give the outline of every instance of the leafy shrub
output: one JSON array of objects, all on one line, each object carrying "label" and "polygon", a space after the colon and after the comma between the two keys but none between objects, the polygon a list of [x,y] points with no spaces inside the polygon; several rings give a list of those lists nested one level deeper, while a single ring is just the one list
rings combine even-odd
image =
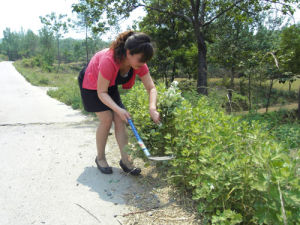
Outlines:
[{"label": "leafy shrub", "polygon": [[[292,91],[282,90],[274,88],[272,88],[270,101],[270,105],[283,104],[285,104],[289,102],[293,102],[297,101],[298,95],[297,91]],[[257,101],[258,100],[257,104],[263,104],[264,107],[266,104],[268,94],[269,90],[269,86],[267,85],[262,85],[260,88],[259,86],[255,88],[254,89],[252,93],[253,93],[253,100]]]},{"label": "leafy shrub", "polygon": [[42,62],[41,57],[37,56],[35,57],[29,58],[25,58],[21,60],[22,67],[23,66],[29,68],[38,67],[36,66],[41,66],[42,64]]},{"label": "leafy shrub", "polygon": [[25,59],[22,59],[22,66],[27,67],[28,69],[28,67],[32,68],[33,67],[32,64],[32,60],[27,58],[23,58]]},{"label": "leafy shrub", "polygon": [[187,99],[181,99],[179,90],[173,84],[170,90],[165,89],[161,83],[157,87],[159,93],[158,104],[162,119],[162,125],[158,126],[151,122],[148,112],[148,97],[142,86],[138,84],[124,97],[123,101],[131,113],[143,139],[153,155],[173,154],[176,158],[172,161],[166,162],[170,180],[180,190],[189,191],[194,199],[198,204],[198,209],[206,222],[214,224],[283,224],[282,208],[285,210],[285,215],[289,224],[298,224],[300,220],[300,206],[299,171],[297,162],[299,166],[299,150],[296,158],[289,157],[289,151],[286,146],[279,143],[259,123],[254,121],[250,123],[226,114],[206,97],[200,97],[196,105],[191,104]]},{"label": "leafy shrub", "polygon": [[49,85],[50,81],[48,78],[44,77],[40,78],[38,82],[40,86],[41,85],[46,85],[44,86]]},{"label": "leafy shrub", "polygon": [[243,119],[250,123],[253,121],[257,121],[265,128],[263,129],[269,130],[272,135],[283,144],[287,146],[285,147],[291,149],[296,149],[296,148],[300,149],[300,121],[295,118],[297,118],[296,111],[278,110],[280,111],[271,112],[263,114],[250,114],[243,116]]},{"label": "leafy shrub", "polygon": [[8,56],[1,54],[0,55],[0,62],[3,61],[7,61],[8,60]]},{"label": "leafy shrub", "polygon": [[42,70],[47,72],[51,72],[55,69],[54,68],[53,66],[43,62],[42,66]]},{"label": "leafy shrub", "polygon": [[257,223],[274,224],[282,223],[280,196],[278,190],[278,184],[286,199],[285,210],[291,215],[288,219],[294,223],[299,222],[299,199],[295,198],[299,190],[296,166],[296,161],[288,157],[288,152],[272,139],[267,132],[262,131],[261,126],[256,123],[249,124],[241,121],[237,118],[226,115],[221,111],[212,110],[208,105],[208,99],[203,97],[199,101],[198,107],[191,107],[190,103],[183,101],[183,107],[176,109],[176,116],[175,120],[177,135],[174,139],[172,151],[176,151],[176,160],[172,161],[170,173],[175,184],[182,186],[191,190],[193,194],[193,199],[199,201],[199,212],[215,216],[218,209],[222,214],[226,209],[241,214],[245,224]]},{"label": "leafy shrub", "polygon": [[[161,116],[161,125],[159,126],[153,123],[149,115],[148,105],[149,105],[148,97],[147,93],[142,85],[138,83],[132,89],[132,90],[122,97],[123,103],[130,113],[134,121],[136,126],[140,132],[141,137],[153,155],[158,155],[165,154],[165,148],[169,142],[168,138],[170,130],[172,130],[173,111],[183,99],[180,94],[176,85],[172,85],[169,89],[166,89],[164,84],[160,83],[156,87],[158,91],[158,103],[159,101],[158,110]],[[142,153],[139,150],[136,155],[143,157]],[[168,137],[164,138],[165,134]]]},{"label": "leafy shrub", "polygon": [[[234,91],[232,95],[231,106],[233,111],[240,111],[247,110],[249,109],[248,98],[245,96],[239,94],[235,92]],[[230,106],[228,100],[226,103],[228,109]]]},{"label": "leafy shrub", "polygon": [[178,85],[179,89],[183,92],[190,91],[196,90],[195,89],[197,85],[197,81],[195,80],[189,80],[185,79],[185,80],[180,81]]}]

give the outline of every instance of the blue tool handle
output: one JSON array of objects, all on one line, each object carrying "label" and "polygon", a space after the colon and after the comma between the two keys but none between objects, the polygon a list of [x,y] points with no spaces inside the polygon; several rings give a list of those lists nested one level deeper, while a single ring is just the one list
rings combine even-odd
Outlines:
[{"label": "blue tool handle", "polygon": [[138,142],[138,143],[142,149],[144,153],[147,157],[151,156],[150,153],[146,147],[144,143],[140,137],[131,119],[128,119],[128,122],[131,127],[134,134]]}]

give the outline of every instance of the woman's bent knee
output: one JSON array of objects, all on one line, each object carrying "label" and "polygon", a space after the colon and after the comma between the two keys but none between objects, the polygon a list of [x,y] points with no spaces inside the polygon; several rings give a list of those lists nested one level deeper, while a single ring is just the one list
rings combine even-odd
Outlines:
[{"label": "woman's bent knee", "polygon": [[103,126],[105,128],[110,129],[111,125],[112,125],[113,117],[112,112],[110,111],[105,111],[103,112],[96,112],[96,114],[100,122],[100,126]]},{"label": "woman's bent knee", "polygon": [[114,113],[113,116],[113,120],[115,125],[115,129],[124,129],[126,126],[125,122],[119,117],[117,113]]}]

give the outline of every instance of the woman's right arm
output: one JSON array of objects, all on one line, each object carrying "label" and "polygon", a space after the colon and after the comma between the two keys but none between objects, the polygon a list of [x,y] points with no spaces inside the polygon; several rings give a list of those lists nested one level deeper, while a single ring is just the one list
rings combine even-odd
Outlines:
[{"label": "woman's right arm", "polygon": [[106,105],[119,115],[123,121],[127,123],[127,120],[131,118],[129,113],[124,109],[118,106],[114,101],[108,94],[108,89],[110,81],[106,79],[99,73],[97,84],[97,93],[100,100]]}]

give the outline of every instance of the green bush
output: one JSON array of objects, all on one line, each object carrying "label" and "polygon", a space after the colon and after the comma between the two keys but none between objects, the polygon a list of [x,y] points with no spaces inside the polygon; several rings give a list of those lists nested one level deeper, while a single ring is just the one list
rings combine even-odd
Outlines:
[{"label": "green bush", "polygon": [[[170,134],[170,131],[174,130],[174,124],[172,124],[174,119],[174,109],[180,104],[183,99],[177,87],[178,86],[173,83],[169,89],[166,89],[164,83],[160,83],[156,86],[158,93],[158,110],[161,116],[161,124],[157,125],[153,123],[150,117],[148,107],[149,102],[148,99],[148,95],[144,87],[141,83],[137,83],[126,95],[122,97],[122,101],[130,113],[134,121],[136,126],[140,132],[141,137],[153,155],[160,155],[165,154],[166,146],[171,144],[168,138]],[[136,154],[141,157],[143,157],[142,152],[138,151]]]},{"label": "green bush", "polygon": [[8,56],[1,54],[0,55],[0,62],[3,61],[8,61]]},{"label": "green bush", "polygon": [[132,91],[125,95],[123,101],[128,108],[145,143],[153,155],[172,154],[177,158],[167,163],[169,180],[181,190],[190,192],[198,207],[199,212],[203,217],[204,223],[221,224],[283,224],[282,208],[284,208],[288,224],[300,224],[300,209],[299,168],[299,150],[294,158],[290,157],[286,145],[276,142],[275,138],[268,132],[263,130],[263,126],[254,121],[250,123],[226,114],[206,97],[199,97],[197,104],[192,104],[186,99],[182,98],[176,85],[172,85],[170,89],[165,89],[162,83],[157,86],[159,94],[158,103],[162,119],[162,125],[158,126],[151,121],[148,111],[148,97],[142,85],[136,84]]},{"label": "green bush", "polygon": [[180,81],[178,85],[179,89],[183,92],[190,91],[196,90],[195,89],[197,85],[197,81],[193,80],[190,80],[187,79]]},{"label": "green bush", "polygon": [[280,111],[271,112],[263,114],[247,114],[242,118],[250,123],[253,121],[257,121],[265,128],[263,129],[269,130],[272,135],[283,144],[286,145],[286,148],[293,149],[300,149],[300,121],[296,119],[297,117],[296,111],[278,110]]},{"label": "green bush", "polygon": [[[234,91],[232,95],[231,106],[233,111],[240,111],[247,110],[249,109],[248,98],[245,96],[239,94],[235,92]],[[228,100],[227,101],[227,108],[231,107],[230,106]]]},{"label": "green bush", "polygon": [[226,115],[221,111],[212,110],[208,105],[208,99],[201,98],[197,107],[191,107],[190,103],[183,101],[183,107],[177,108],[175,120],[177,135],[173,140],[177,158],[171,162],[172,166],[170,171],[175,184],[189,188],[193,194],[193,199],[199,201],[199,212],[216,217],[218,209],[222,214],[227,209],[241,215],[245,224],[283,224],[282,218],[280,197],[278,189],[278,184],[285,198],[285,208],[289,220],[291,224],[299,222],[299,196],[299,179],[296,168],[296,160],[289,158],[289,153],[256,123],[249,124],[241,121],[237,118]]},{"label": "green bush", "polygon": [[22,66],[27,67],[28,69],[28,67],[32,68],[33,67],[32,64],[32,60],[27,58],[23,58],[25,59],[22,59],[21,64],[22,62]]},{"label": "green bush", "polygon": [[36,57],[29,58],[25,58],[21,60],[22,67],[23,66],[27,68],[32,68],[37,67],[42,65],[42,61],[40,56],[36,56]]},{"label": "green bush", "polygon": [[49,85],[50,81],[49,79],[45,77],[41,77],[38,82],[40,84],[38,85],[45,86]]}]

